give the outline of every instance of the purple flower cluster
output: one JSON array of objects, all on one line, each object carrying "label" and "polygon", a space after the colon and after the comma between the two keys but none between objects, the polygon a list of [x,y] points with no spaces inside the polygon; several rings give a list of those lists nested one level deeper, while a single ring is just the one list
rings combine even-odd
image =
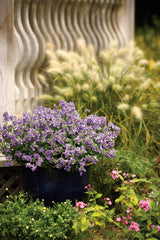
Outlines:
[{"label": "purple flower cluster", "polygon": [[19,118],[11,116],[7,113],[4,113],[4,125],[0,127],[0,141],[2,153],[6,155],[7,162],[7,166],[12,165],[14,160],[21,164],[25,164],[26,167],[30,168],[34,171],[39,167],[43,167],[48,168],[54,166],[59,169],[63,169],[67,171],[74,170],[78,170],[81,174],[86,171],[86,166],[91,163],[95,164],[101,156],[111,157],[115,157],[114,141],[121,129],[110,122],[107,126],[106,117],[99,117],[96,115],[90,115],[83,119],[80,116],[76,110],[73,102],[68,103],[60,100],[59,105],[55,105],[53,109],[37,106],[32,113],[23,112],[23,117]]}]

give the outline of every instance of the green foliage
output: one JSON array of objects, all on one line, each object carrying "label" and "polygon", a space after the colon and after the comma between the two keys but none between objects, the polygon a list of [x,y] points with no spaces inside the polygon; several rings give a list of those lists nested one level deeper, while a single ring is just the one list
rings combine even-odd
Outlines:
[{"label": "green foliage", "polygon": [[63,203],[59,204],[54,204],[53,207],[45,207],[43,201],[41,203],[38,199],[35,203],[34,201],[28,199],[28,198],[25,194],[21,193],[20,195],[13,197],[9,197],[7,201],[0,205],[0,237],[4,237],[5,240],[18,239],[28,240],[33,239],[60,239],[58,240],[67,239],[74,239],[74,234],[72,234],[72,222],[73,218],[77,216],[78,214],[74,208],[69,200]]},{"label": "green foliage", "polygon": [[152,27],[148,25],[147,24],[140,28],[137,28],[136,31],[135,38],[137,45],[144,51],[146,59],[152,59],[156,61],[159,61],[160,51],[160,20],[159,16],[155,15],[153,15],[152,20]]},{"label": "green foliage", "polygon": [[116,151],[117,156],[115,158],[111,159],[100,159],[96,166],[91,166],[90,173],[90,182],[92,186],[97,190],[95,191],[101,192],[105,197],[105,195],[109,196],[112,200],[116,199],[119,195],[119,192],[115,192],[116,187],[122,183],[119,179],[113,180],[110,176],[111,171],[116,167],[116,168],[120,168],[123,172],[131,174],[131,173],[135,173],[137,177],[141,178],[145,178],[148,179],[156,175],[154,168],[155,168],[155,163],[152,158],[148,158],[142,150],[141,154],[137,151],[120,149]]},{"label": "green foliage", "polygon": [[[112,240],[119,239],[131,239],[135,240],[140,239],[146,240],[147,239],[154,239],[158,240],[160,236],[160,207],[159,203],[160,199],[160,180],[156,177],[149,180],[137,178],[135,175],[122,173],[122,171],[118,171],[118,177],[121,182],[120,186],[115,183],[119,192],[119,197],[115,201],[112,208],[109,205],[110,199],[105,197],[102,205],[97,204],[97,199],[102,196],[99,194],[90,187],[86,193],[90,196],[88,202],[88,206],[83,209],[79,217],[75,219],[73,227],[77,235],[83,233],[84,238],[94,233],[99,232],[99,238]],[[146,192],[143,194],[139,194],[139,184],[146,186]],[[98,239],[97,237],[92,239]]]},{"label": "green foliage", "polygon": [[94,231],[100,231],[100,229],[105,229],[107,223],[112,223],[113,221],[112,217],[113,217],[115,212],[114,209],[110,210],[109,208],[108,201],[105,201],[104,206],[100,205],[97,203],[97,199],[101,198],[102,196],[102,194],[98,193],[95,191],[90,187],[89,187],[87,192],[86,193],[88,196],[88,205],[79,215],[79,217],[74,220],[73,228],[76,234],[82,237],[87,236],[94,236]]}]

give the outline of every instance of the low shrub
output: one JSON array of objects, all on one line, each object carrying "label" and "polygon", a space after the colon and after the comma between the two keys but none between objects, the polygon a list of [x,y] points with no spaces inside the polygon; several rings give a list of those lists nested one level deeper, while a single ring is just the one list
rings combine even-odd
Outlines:
[{"label": "low shrub", "polygon": [[135,173],[137,177],[143,179],[141,178],[149,179],[154,176],[157,176],[155,170],[158,171],[158,165],[156,168],[156,162],[152,160],[154,159],[146,157],[142,151],[141,154],[136,151],[120,149],[116,151],[116,157],[112,159],[107,159],[107,160],[104,158],[100,159],[96,166],[91,166],[90,171],[90,183],[94,188],[96,191],[100,192],[104,195],[106,194],[113,200],[119,196],[119,193],[115,192],[115,188],[117,188],[117,183],[120,187],[121,182],[119,179],[113,180],[110,176],[110,172],[116,167],[120,168],[122,172],[129,173],[127,174]]},{"label": "low shrub", "polygon": [[[103,196],[95,191],[89,185],[87,193],[90,197],[89,196],[88,204],[81,209],[81,213],[78,217],[74,222],[73,227],[77,235],[82,234],[83,238],[90,236],[95,236],[96,232],[100,238],[92,238],[95,239],[108,239],[112,240],[119,239],[129,239],[136,240],[140,239],[147,240],[158,240],[160,237],[160,207],[159,203],[160,199],[160,179],[156,177],[149,180],[143,179],[139,179],[135,174],[131,174],[125,173],[117,169],[113,169],[109,176],[114,180],[118,180],[121,181],[121,186],[118,185],[115,191],[119,191],[119,196],[113,203],[107,195],[105,195],[104,200],[104,205],[98,205],[97,200]],[[140,194],[138,189],[140,184],[147,186],[145,193]]]},{"label": "low shrub", "polygon": [[60,239],[58,240],[67,239],[74,239],[74,234],[72,228],[72,221],[78,214],[69,200],[60,204],[53,204],[53,207],[45,207],[43,201],[36,200],[35,202],[28,198],[27,194],[21,193],[17,196],[11,197],[9,196],[5,203],[0,204],[0,238],[7,240],[16,239],[22,240],[40,239],[44,240],[45,239]]}]

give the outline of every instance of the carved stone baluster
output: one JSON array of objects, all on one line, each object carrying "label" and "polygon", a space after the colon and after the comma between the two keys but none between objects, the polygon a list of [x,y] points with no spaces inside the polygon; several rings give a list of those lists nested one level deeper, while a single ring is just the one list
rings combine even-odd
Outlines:
[{"label": "carved stone baluster", "polygon": [[59,46],[61,47],[59,48],[66,49],[67,49],[67,45],[64,34],[63,33],[60,26],[59,21],[60,15],[59,17],[60,11],[60,7],[62,3],[62,1],[60,0],[58,1],[54,1],[55,7],[54,5],[54,9],[52,5],[53,12],[52,13],[52,20],[54,27],[55,30],[60,41],[58,42],[60,42]]},{"label": "carved stone baluster", "polygon": [[[85,19],[87,18],[87,8],[88,2],[84,1],[86,0],[82,0],[80,1],[79,2],[78,11],[77,13],[79,28],[83,36],[83,38],[86,42],[87,43],[91,43],[91,40],[87,30],[86,27]],[[89,2],[89,6],[90,8],[90,4]]]},{"label": "carved stone baluster", "polygon": [[46,42],[43,37],[38,25],[37,19],[38,10],[38,6],[39,0],[35,0],[37,1],[31,1],[30,12],[30,27],[31,27],[34,34],[34,42],[33,47],[36,46],[36,53],[34,64],[32,65],[31,72],[31,76],[32,82],[34,86],[35,90],[35,96],[33,102],[32,100],[32,104],[31,108],[33,108],[35,106],[36,102],[38,96],[42,94],[42,86],[39,81],[38,78],[38,72],[41,65],[44,60],[45,56],[46,48]]},{"label": "carved stone baluster", "polygon": [[98,24],[97,7],[97,0],[93,0],[93,3],[91,5],[91,21],[90,23],[93,31],[97,40],[97,47],[96,51],[98,52],[101,49],[103,49],[103,41],[100,29],[97,27],[99,27]]},{"label": "carved stone baluster", "polygon": [[14,85],[15,87],[14,76],[14,40],[13,36],[14,26],[14,18],[13,5],[14,1],[10,0],[0,0],[0,122],[2,122],[3,116],[2,117],[3,113],[7,111],[11,114],[13,114],[15,110],[15,90]]},{"label": "carved stone baluster", "polygon": [[75,7],[75,3],[74,0],[70,0],[67,2],[66,0],[66,13],[65,17],[66,25],[68,32],[69,33],[72,40],[73,48],[74,51],[75,49],[76,44],[75,44],[78,37],[77,33],[74,28],[73,21],[74,21],[73,19]]},{"label": "carved stone baluster", "polygon": [[68,16],[66,15],[67,11],[67,6],[69,3],[68,1],[64,1],[62,0],[60,5],[59,6],[59,25],[61,29],[62,35],[63,35],[67,45],[66,49],[69,50],[73,50],[73,44],[74,46],[72,36],[70,34],[67,28],[66,19]]},{"label": "carved stone baluster", "polygon": [[79,16],[79,10],[81,3],[81,2],[75,0],[74,4],[73,2],[72,13],[73,16],[72,21],[73,19],[72,24],[76,34],[78,37],[78,38],[82,38],[83,40],[84,36],[83,33],[82,33],[80,28],[79,25],[79,18],[78,20]]}]

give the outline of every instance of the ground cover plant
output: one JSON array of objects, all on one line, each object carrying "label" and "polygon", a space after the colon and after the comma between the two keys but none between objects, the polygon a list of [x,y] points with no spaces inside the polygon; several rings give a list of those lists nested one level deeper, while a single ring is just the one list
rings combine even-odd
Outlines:
[{"label": "ground cover plant", "polygon": [[13,197],[9,195],[5,203],[0,204],[0,239],[10,240],[13,239],[17,240],[18,239],[28,240],[33,239],[74,239],[74,233],[72,230],[72,218],[77,216],[78,214],[73,207],[70,201],[68,199],[66,202],[59,204],[53,204],[53,207],[45,207],[44,202],[37,200],[34,203],[29,197],[29,196],[21,192],[18,196]]}]

